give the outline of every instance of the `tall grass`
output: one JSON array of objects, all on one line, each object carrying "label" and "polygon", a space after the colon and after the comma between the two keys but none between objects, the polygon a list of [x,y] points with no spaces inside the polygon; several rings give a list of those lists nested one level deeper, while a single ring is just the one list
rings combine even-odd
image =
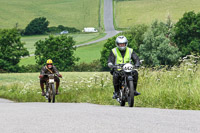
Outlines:
[{"label": "tall grass", "polygon": [[129,1],[123,1],[115,2],[115,14],[114,19],[115,17],[116,26],[119,28],[128,28],[136,24],[149,24],[156,19],[162,21],[166,21],[167,16],[170,15],[173,21],[176,22],[182,17],[185,12],[192,11],[198,12],[200,11],[199,4],[200,6],[200,1],[198,0],[131,0]]},{"label": "tall grass", "polygon": [[[189,59],[184,59],[182,64],[178,67],[173,67],[169,71],[167,67],[160,69],[144,68],[140,68],[139,71],[138,91],[143,93],[135,98],[135,106],[140,107],[168,108],[171,109],[185,109],[200,110],[200,82],[200,65],[191,60],[192,56],[187,58]],[[70,72],[66,73],[61,73],[65,76],[61,80],[60,92],[62,93],[56,97],[57,102],[84,102],[100,104],[113,105],[119,105],[116,101],[112,99],[113,86],[112,85],[112,76],[107,72],[90,72],[92,73],[84,72]],[[45,98],[41,96],[41,91],[39,85],[39,81],[36,76],[40,74],[32,73],[34,74],[0,74],[0,79],[2,79],[0,82],[0,97],[2,97],[21,102],[36,101],[45,101]],[[24,78],[26,81],[21,82]],[[23,78],[22,80],[19,79]]]}]

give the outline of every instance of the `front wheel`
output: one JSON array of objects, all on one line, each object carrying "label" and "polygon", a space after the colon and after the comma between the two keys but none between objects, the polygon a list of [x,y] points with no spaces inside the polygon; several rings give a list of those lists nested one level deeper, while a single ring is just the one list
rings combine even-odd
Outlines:
[{"label": "front wheel", "polygon": [[51,102],[51,100],[54,104],[55,100],[55,91],[54,84],[51,84],[49,90],[48,102]]},{"label": "front wheel", "polygon": [[133,81],[129,81],[129,90],[128,99],[128,103],[129,107],[133,107],[134,103],[134,88]]},{"label": "front wheel", "polygon": [[52,84],[52,91],[53,97],[52,102],[55,103],[55,96],[56,94],[54,84]]},{"label": "front wheel", "polygon": [[119,93],[120,97],[120,106],[125,106],[125,103],[124,94],[123,90],[120,89],[120,95]]}]

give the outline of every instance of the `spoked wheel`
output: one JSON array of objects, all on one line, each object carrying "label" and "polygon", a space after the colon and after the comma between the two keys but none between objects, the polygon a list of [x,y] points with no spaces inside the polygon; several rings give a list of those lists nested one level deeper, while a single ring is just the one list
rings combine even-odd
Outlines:
[{"label": "spoked wheel", "polygon": [[125,106],[125,104],[124,93],[120,88],[120,95],[119,93],[120,97],[120,106]]},{"label": "spoked wheel", "polygon": [[49,86],[48,93],[48,102],[51,102],[52,98],[52,92],[50,87]]},{"label": "spoked wheel", "polygon": [[133,81],[129,81],[129,94],[127,99],[129,107],[133,107],[134,103],[134,88]]},{"label": "spoked wheel", "polygon": [[52,84],[52,102],[55,103],[55,96],[56,94],[54,84]]},{"label": "spoked wheel", "polygon": [[54,84],[51,84],[48,92],[49,92],[48,98],[48,102],[51,102],[51,100],[54,104],[55,100],[55,91]]}]

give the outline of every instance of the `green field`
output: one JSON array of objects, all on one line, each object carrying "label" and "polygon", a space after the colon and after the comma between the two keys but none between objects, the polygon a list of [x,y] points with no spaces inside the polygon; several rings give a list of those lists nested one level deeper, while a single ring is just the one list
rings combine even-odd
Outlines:
[{"label": "green field", "polygon": [[[95,40],[96,40],[105,36],[107,34],[105,33],[85,33],[87,34],[83,33],[78,33],[76,34],[69,34],[69,36],[72,36],[76,43],[76,45],[88,42]],[[31,55],[32,54],[35,52],[35,48],[34,44],[38,41],[41,40],[45,40],[45,38],[48,38],[48,35],[39,35],[35,36],[25,36],[21,38],[21,41],[25,43],[25,46]]]},{"label": "green field", "polygon": [[[93,61],[93,60],[100,59],[100,51],[102,50],[103,46],[106,41],[100,41],[102,42],[94,43],[94,44],[82,47],[78,47],[75,52],[75,56],[80,58],[79,63],[84,62],[89,63]],[[20,61],[19,65],[21,65],[19,66],[25,65],[25,66],[30,64],[34,64],[36,63],[35,58],[36,57],[32,56],[30,57],[22,58]]]},{"label": "green field", "polygon": [[[135,106],[140,107],[146,107],[178,109],[189,109],[200,110],[200,101],[199,97],[200,91],[200,76],[200,65],[196,65],[189,61],[189,62],[185,60],[186,63],[183,64],[179,67],[175,67],[170,70],[164,68],[157,71],[152,71],[152,68],[140,68],[139,71],[138,91],[141,92],[141,95],[135,98]],[[77,102],[81,103],[83,102],[99,104],[112,105],[120,105],[116,101],[112,99],[113,86],[112,85],[112,77],[109,72],[60,72],[63,76],[59,90],[61,94],[56,97],[57,102]],[[45,98],[41,96],[41,90],[39,84],[39,73],[12,73],[0,74],[0,97],[7,98],[19,102],[46,102]]]},{"label": "green field", "polygon": [[166,21],[167,16],[170,15],[172,19],[173,22],[177,22],[183,15],[185,12],[192,11],[199,12],[200,10],[200,1],[198,0],[129,0],[131,1],[127,1],[113,2],[115,3],[115,7],[114,11],[115,13],[114,19],[115,17],[115,23],[116,27],[121,28],[127,28],[132,26],[136,24],[141,24],[146,23],[144,24],[149,24],[156,19],[162,21]]},{"label": "green field", "polygon": [[104,44],[106,41],[106,40],[104,41],[100,41],[102,42],[95,43],[91,45],[86,46],[77,48],[76,53],[75,51],[75,56],[79,57],[80,58],[79,62],[84,62],[89,63],[93,61],[93,60],[100,59],[101,55],[100,53],[102,49]]},{"label": "green field", "polygon": [[77,28],[81,30],[85,27],[92,27],[99,28],[99,0],[10,0],[8,1],[4,0],[0,0],[0,15],[1,13],[0,20],[0,28],[13,28],[18,22],[18,27],[24,29],[30,21],[37,17],[46,17],[49,22],[50,20],[50,26],[55,26],[62,25],[70,27],[74,27]]}]

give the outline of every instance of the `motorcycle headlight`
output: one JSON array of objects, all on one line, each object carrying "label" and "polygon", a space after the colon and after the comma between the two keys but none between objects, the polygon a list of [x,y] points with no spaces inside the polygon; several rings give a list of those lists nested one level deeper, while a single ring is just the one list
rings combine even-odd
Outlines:
[{"label": "motorcycle headlight", "polygon": [[129,63],[127,63],[123,66],[123,70],[126,72],[131,72],[133,69],[133,65]]}]

